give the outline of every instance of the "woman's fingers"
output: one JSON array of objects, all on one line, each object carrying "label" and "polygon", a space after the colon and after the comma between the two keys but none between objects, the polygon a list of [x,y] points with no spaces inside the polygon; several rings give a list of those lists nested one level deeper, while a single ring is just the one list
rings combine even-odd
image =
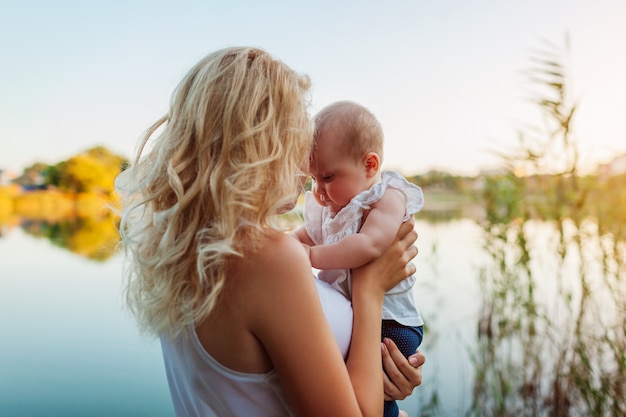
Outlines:
[{"label": "woman's fingers", "polygon": [[[383,375],[384,394],[384,398],[386,401],[393,400],[400,400],[406,397],[402,395],[401,389],[398,385],[406,386],[408,381],[400,372],[397,365],[391,355],[387,340],[382,343],[383,349],[383,354],[382,358],[383,362],[383,367],[385,371]],[[406,360],[403,356],[402,360]],[[395,343],[392,348],[392,350],[395,346]]]},{"label": "woman's fingers", "polygon": [[407,221],[402,223],[399,229],[397,234],[401,242],[405,243],[407,248],[414,243],[417,238],[417,233],[414,228],[415,224],[415,219],[411,216]]},{"label": "woman's fingers", "polygon": [[402,243],[404,250],[404,259],[406,262],[406,271],[408,277],[416,272],[416,266],[410,261],[418,255],[418,249],[415,243],[418,237],[418,233],[414,228],[415,221],[412,216],[408,221],[402,224],[397,235],[401,236],[400,242]]},{"label": "woman's fingers", "polygon": [[[408,359],[404,357],[397,347],[394,342],[389,339],[385,338],[383,352],[383,365],[385,370],[384,381],[385,400],[401,400],[410,395],[415,387],[421,384],[422,380],[422,366],[425,360],[425,356],[418,351]],[[409,361],[412,360],[414,364]]]}]

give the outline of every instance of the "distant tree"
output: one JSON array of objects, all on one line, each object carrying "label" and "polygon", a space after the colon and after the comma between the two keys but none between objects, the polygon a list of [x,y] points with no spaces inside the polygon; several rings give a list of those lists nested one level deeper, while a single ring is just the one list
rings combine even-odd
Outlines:
[{"label": "distant tree", "polygon": [[38,162],[27,167],[23,170],[22,175],[16,178],[13,182],[18,184],[26,188],[34,188],[44,186],[47,184],[47,173],[50,166],[42,162]]},{"label": "distant tree", "polygon": [[466,177],[454,175],[443,171],[430,171],[422,175],[416,175],[412,177],[408,178],[408,180],[424,188],[430,189],[434,189],[457,192],[463,192],[465,189],[465,185],[469,179]]},{"label": "distant tree", "polygon": [[79,192],[87,192],[98,191],[106,189],[107,178],[106,178],[103,165],[99,163],[96,159],[87,154],[81,154],[73,157],[66,161],[59,180],[59,184],[60,188]]},{"label": "distant tree", "polygon": [[113,192],[115,177],[128,165],[128,161],[123,157],[115,154],[103,146],[97,146],[89,149],[66,160],[52,165],[38,162],[24,169],[22,175],[13,181],[27,188],[53,187],[73,192],[94,192],[108,194]]},{"label": "distant tree", "polygon": [[56,181],[59,188],[77,192],[97,192],[109,194],[113,191],[115,177],[121,172],[122,168],[127,162],[123,157],[113,154],[106,147],[99,146],[90,149],[80,154],[76,155],[65,161],[56,165],[51,171],[50,177]]},{"label": "distant tree", "polygon": [[61,178],[65,165],[65,161],[52,165],[48,166],[45,177],[46,177],[46,184],[49,186],[53,186],[59,188]]}]

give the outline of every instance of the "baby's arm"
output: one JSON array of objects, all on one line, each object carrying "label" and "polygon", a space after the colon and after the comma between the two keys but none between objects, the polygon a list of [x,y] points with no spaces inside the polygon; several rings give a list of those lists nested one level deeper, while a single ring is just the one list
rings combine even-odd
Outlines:
[{"label": "baby's arm", "polygon": [[348,236],[335,244],[327,245],[320,245],[311,247],[310,258],[313,267],[320,269],[349,269],[361,266],[371,261],[379,256],[386,250],[393,240],[405,214],[405,196],[400,192],[393,189],[387,189],[381,199],[371,209],[359,233]]}]

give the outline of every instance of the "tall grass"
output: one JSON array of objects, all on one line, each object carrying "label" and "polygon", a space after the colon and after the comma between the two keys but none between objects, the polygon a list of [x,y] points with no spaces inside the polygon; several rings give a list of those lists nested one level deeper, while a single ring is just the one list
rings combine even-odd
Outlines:
[{"label": "tall grass", "polygon": [[[612,178],[601,182],[597,177],[581,175],[579,150],[573,127],[579,104],[572,98],[567,69],[569,47],[566,39],[563,49],[547,42],[532,54],[527,74],[535,87],[533,100],[539,111],[540,121],[518,131],[519,147],[501,155],[509,173],[487,181],[484,193],[486,215],[483,223],[485,252],[490,256],[479,275],[483,296],[482,311],[478,325],[479,347],[471,353],[475,368],[474,402],[467,414],[479,416],[626,416],[626,278],[625,255],[626,193],[623,178]],[[543,262],[547,257],[555,262]]]}]

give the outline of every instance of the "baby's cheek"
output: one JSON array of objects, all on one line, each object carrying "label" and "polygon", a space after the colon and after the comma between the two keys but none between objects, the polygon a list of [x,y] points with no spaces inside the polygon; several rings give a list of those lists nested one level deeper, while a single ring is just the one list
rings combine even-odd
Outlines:
[{"label": "baby's cheek", "polygon": [[314,193],[314,196],[317,202],[322,206],[328,206],[328,203],[325,201],[323,196],[317,193]]}]

